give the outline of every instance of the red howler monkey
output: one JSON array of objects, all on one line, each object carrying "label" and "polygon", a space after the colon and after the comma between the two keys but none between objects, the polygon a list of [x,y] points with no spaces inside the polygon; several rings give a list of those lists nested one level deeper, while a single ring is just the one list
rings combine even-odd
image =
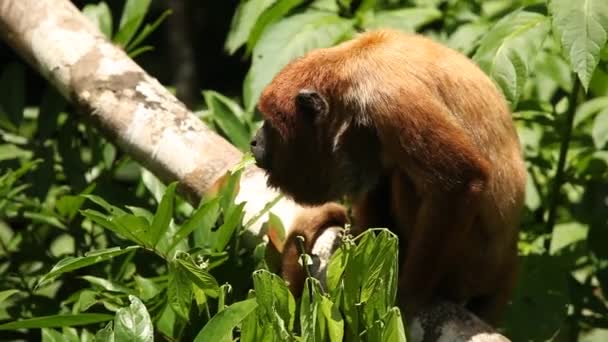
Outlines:
[{"label": "red howler monkey", "polygon": [[[459,53],[423,37],[389,30],[367,32],[332,48],[315,50],[287,65],[264,91],[258,106],[266,121],[252,142],[252,151],[258,165],[267,171],[269,186],[275,186],[301,204],[318,205],[348,196],[353,204],[354,223],[356,227],[387,226],[400,236],[403,245],[398,294],[401,307],[410,315],[437,298],[467,304],[471,310],[489,322],[496,322],[507,302],[516,277],[518,223],[524,197],[525,171],[518,140],[507,104],[496,86],[474,63]],[[295,226],[294,232],[310,232],[324,227],[316,221],[314,227]],[[298,258],[284,253],[283,258]]]}]

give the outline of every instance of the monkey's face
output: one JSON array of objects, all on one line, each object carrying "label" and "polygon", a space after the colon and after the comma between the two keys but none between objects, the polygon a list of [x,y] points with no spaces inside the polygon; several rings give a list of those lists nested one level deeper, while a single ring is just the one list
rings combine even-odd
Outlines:
[{"label": "monkey's face", "polygon": [[332,130],[327,126],[331,116],[328,100],[316,90],[301,89],[287,100],[271,88],[262,95],[259,107],[265,118],[264,123],[251,142],[251,150],[258,166],[267,171],[269,186],[276,187],[299,202],[306,204],[318,204],[337,199],[345,194],[340,177],[340,167],[332,146]]}]

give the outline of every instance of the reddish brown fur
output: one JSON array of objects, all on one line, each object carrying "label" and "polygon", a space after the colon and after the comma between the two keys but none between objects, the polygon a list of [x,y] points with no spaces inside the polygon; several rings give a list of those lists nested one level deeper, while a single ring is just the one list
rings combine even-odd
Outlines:
[{"label": "reddish brown fur", "polygon": [[304,237],[304,249],[307,254],[311,254],[314,243],[319,236],[328,228],[337,226],[342,227],[348,220],[345,209],[340,205],[333,203],[328,203],[318,207],[306,208],[296,219],[293,225],[294,229],[290,231],[283,245],[282,254],[281,275],[289,284],[290,290],[295,294],[300,294],[303,288],[305,277],[305,272],[299,262],[299,253],[296,242],[297,235]]},{"label": "reddish brown fur", "polygon": [[[399,298],[408,315],[438,298],[469,303],[477,314],[489,321],[495,321],[503,310],[515,281],[517,228],[524,196],[525,171],[518,140],[507,105],[493,82],[465,56],[420,36],[385,30],[367,33],[335,47],[314,51],[286,66],[264,91],[259,103],[259,109],[276,133],[267,140],[273,159],[267,167],[269,184],[278,187],[298,201],[315,205],[349,196],[354,204],[355,224],[363,227],[387,225],[400,236],[404,249],[401,266]],[[313,89],[329,102],[329,113],[311,119],[296,107],[294,99],[301,89]],[[298,255],[289,252],[284,254],[284,269],[292,267]],[[296,229],[315,236],[305,222],[299,221]]]}]

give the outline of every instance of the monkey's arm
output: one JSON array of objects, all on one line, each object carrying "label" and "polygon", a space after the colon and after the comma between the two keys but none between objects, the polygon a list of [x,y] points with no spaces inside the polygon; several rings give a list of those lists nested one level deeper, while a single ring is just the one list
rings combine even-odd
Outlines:
[{"label": "monkey's arm", "polygon": [[[480,201],[488,181],[490,165],[466,132],[444,106],[430,98],[418,97],[416,101],[401,104],[391,115],[384,115],[377,120],[379,135],[391,160],[412,180],[421,199],[412,229],[408,234],[408,246],[401,270],[400,283],[400,298],[406,310],[414,312],[435,297],[443,276],[449,273],[453,262],[464,262],[458,259],[467,248],[467,238],[480,209]],[[400,206],[393,204],[393,211]]]},{"label": "monkey's arm", "polygon": [[321,206],[304,208],[296,218],[285,240],[283,247],[281,259],[281,272],[282,276],[289,284],[291,292],[297,297],[301,294],[306,276],[305,272],[299,261],[300,254],[298,248],[296,238],[301,235],[304,239],[304,248],[306,253],[310,255],[317,240],[322,233],[329,228],[336,227],[343,227],[348,221],[346,210],[343,206],[335,203],[328,203]]}]

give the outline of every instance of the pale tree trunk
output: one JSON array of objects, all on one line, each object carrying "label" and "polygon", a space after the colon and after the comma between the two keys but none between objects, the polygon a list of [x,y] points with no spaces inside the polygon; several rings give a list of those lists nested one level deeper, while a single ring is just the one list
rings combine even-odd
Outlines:
[{"label": "pale tree trunk", "polygon": [[[216,188],[225,174],[241,160],[242,153],[207,127],[155,79],[150,76],[121,50],[110,42],[67,0],[0,0],[0,36],[62,93],[84,117],[93,123],[112,141],[166,183],[178,179],[182,194],[196,205],[202,196]],[[430,309],[410,324],[412,337],[416,341],[426,340],[459,341],[507,341],[458,305],[442,304]],[[269,202],[277,196],[276,192],[266,187],[264,172],[255,167],[249,167],[243,175],[237,202],[247,201],[245,220],[254,216]],[[283,198],[271,211],[281,219],[285,227],[289,227],[298,211],[306,210]],[[260,219],[252,229],[255,234],[266,219]]]}]

